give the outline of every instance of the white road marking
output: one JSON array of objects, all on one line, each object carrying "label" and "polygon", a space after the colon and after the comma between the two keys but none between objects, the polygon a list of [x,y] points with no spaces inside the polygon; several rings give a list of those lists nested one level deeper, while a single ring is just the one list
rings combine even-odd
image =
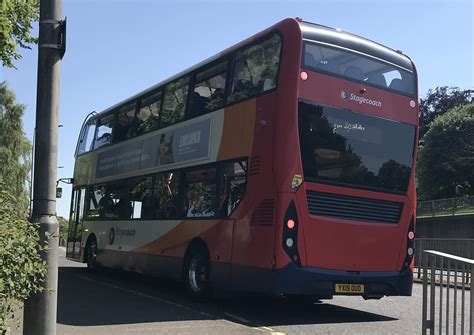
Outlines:
[{"label": "white road marking", "polygon": [[286,335],[286,333],[276,331],[272,328],[256,324],[256,323],[246,319],[237,315],[226,312],[224,314],[230,318],[246,324],[250,327],[256,330],[258,330],[264,332],[268,332],[272,335]]}]

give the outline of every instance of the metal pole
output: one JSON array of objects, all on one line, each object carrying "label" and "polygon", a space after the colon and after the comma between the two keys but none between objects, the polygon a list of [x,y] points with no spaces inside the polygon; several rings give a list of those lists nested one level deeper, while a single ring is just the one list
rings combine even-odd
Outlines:
[{"label": "metal pole", "polygon": [[23,335],[56,335],[56,329],[58,267],[58,245],[59,227],[56,215],[56,198],[55,189],[56,185],[58,108],[59,94],[60,62],[64,52],[61,48],[62,33],[61,16],[61,0],[40,0],[39,40],[38,51],[37,100],[36,116],[34,180],[33,197],[33,209],[31,221],[39,224],[40,243],[47,246],[47,250],[41,252],[41,256],[47,265],[47,274],[43,284],[44,290],[29,297],[25,303],[23,331]]},{"label": "metal pole", "polygon": [[35,143],[36,131],[36,127],[34,130],[33,137],[31,153],[31,162],[30,181],[30,186],[29,205],[29,212],[28,210],[30,221],[32,217],[33,203],[33,192],[34,172],[34,161],[33,156],[34,158]]}]

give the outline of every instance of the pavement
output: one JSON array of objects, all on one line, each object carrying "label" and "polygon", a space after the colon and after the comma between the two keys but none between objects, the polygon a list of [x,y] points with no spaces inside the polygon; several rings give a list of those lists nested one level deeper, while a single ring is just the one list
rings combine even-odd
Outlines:
[{"label": "pavement", "polygon": [[[89,273],[83,264],[69,261],[65,257],[65,249],[60,249],[57,334],[86,335],[84,334],[109,335],[190,334],[194,335],[207,334],[211,335],[232,334],[268,334],[273,335],[296,334],[399,334],[408,335],[421,333],[422,289],[421,284],[414,284],[413,297],[386,297],[380,300],[365,301],[360,297],[341,296],[315,303],[303,302],[290,302],[265,296],[236,293],[217,298],[207,303],[199,303],[191,301],[186,294],[183,285],[175,282],[122,271],[106,270],[94,274]],[[21,329],[17,329],[13,334],[21,334]]]}]

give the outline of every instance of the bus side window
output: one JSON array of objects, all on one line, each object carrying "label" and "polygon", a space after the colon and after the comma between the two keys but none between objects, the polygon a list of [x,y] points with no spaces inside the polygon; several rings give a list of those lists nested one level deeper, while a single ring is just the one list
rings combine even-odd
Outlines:
[{"label": "bus side window", "polygon": [[232,162],[224,163],[222,176],[221,177],[221,185],[219,205],[219,215],[225,217],[231,214],[231,213],[237,206],[243,197],[246,189],[247,167],[246,161],[241,161],[237,162]]},{"label": "bus side window", "polygon": [[144,134],[159,129],[159,117],[162,104],[162,96],[161,91],[146,98],[142,99],[140,108],[137,113],[135,124],[133,125],[132,136],[136,136]]},{"label": "bus side window", "polygon": [[109,215],[107,214],[114,210],[113,209],[114,205],[110,196],[106,191],[106,187],[103,185],[101,186],[94,186],[90,188],[89,193],[89,202],[88,211],[86,217],[89,219],[95,219],[99,218],[104,219]]},{"label": "bus side window", "polygon": [[183,191],[184,203],[184,211],[185,217],[211,217],[216,216],[217,212],[216,203],[217,197],[216,168],[210,168],[206,169],[200,169],[186,172],[185,177]]},{"label": "bus side window", "polygon": [[87,123],[79,143],[78,150],[78,154],[84,153],[89,151],[93,149],[93,144],[94,136],[96,128],[96,120],[92,120]]},{"label": "bus side window", "polygon": [[276,87],[281,45],[280,37],[276,34],[271,37],[258,44],[244,50],[237,52],[235,61],[231,95],[229,97],[229,102],[234,102],[249,98],[261,93],[272,89]]},{"label": "bus side window", "polygon": [[178,217],[178,201],[179,179],[179,173],[168,172],[157,175],[154,180],[153,194],[155,207],[154,208],[153,218],[158,219],[172,219]]},{"label": "bus side window", "polygon": [[152,198],[152,177],[144,177],[133,180],[132,185],[130,185],[131,193],[131,204],[132,208],[131,219],[142,219],[149,218],[149,214],[152,208],[153,203],[151,202]]},{"label": "bus side window", "polygon": [[112,135],[112,131],[114,116],[113,114],[102,117],[102,118],[98,120],[98,121],[95,140],[94,147],[94,149],[99,148],[103,146],[111,143]]},{"label": "bus side window", "polygon": [[132,134],[132,125],[134,120],[135,114],[136,104],[132,103],[123,107],[118,111],[117,116],[117,120],[114,127],[113,134],[113,138],[114,142],[119,142],[130,138]]},{"label": "bus side window", "polygon": [[186,104],[188,92],[189,80],[189,75],[180,79],[174,81],[166,85],[165,90],[164,98],[162,115],[161,120],[161,128],[175,123],[183,119],[185,114]]},{"label": "bus side window", "polygon": [[218,64],[208,69],[196,74],[196,82],[190,101],[190,116],[193,117],[221,108],[224,104],[224,93],[226,84],[227,70],[227,61]]}]

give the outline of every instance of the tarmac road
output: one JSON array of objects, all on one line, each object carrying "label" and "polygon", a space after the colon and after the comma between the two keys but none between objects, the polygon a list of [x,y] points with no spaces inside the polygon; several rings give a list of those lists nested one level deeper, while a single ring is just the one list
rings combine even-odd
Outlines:
[{"label": "tarmac road", "polygon": [[197,303],[189,300],[182,285],[176,282],[119,271],[105,270],[91,275],[82,264],[65,260],[65,250],[60,249],[60,259],[58,300],[58,334],[84,335],[89,334],[106,335],[190,334],[195,335],[206,334],[212,335],[251,334],[398,334],[408,335],[421,333],[421,318],[422,288],[420,284],[414,284],[413,297],[387,297],[380,300],[365,301],[360,297],[338,297],[318,303],[290,302],[270,298],[265,296],[236,294],[216,299],[209,303]]}]

